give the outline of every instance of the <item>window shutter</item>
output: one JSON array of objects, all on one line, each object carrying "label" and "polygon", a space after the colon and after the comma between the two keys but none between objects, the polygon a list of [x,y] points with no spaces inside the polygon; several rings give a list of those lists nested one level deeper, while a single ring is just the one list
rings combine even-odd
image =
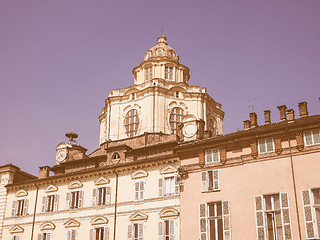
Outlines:
[{"label": "window shutter", "polygon": [[41,240],[42,236],[42,234],[38,234],[37,240]]},{"label": "window shutter", "polygon": [[92,206],[96,206],[97,202],[96,198],[97,200],[97,189],[95,189],[97,188],[93,189],[92,200]]},{"label": "window shutter", "polygon": [[170,240],[174,240],[175,236],[175,223],[173,219],[169,220],[169,228]]},{"label": "window shutter", "polygon": [[79,202],[78,207],[81,208],[82,208],[83,204],[83,194],[84,196],[83,191],[79,191]]},{"label": "window shutter", "polygon": [[263,197],[261,196],[257,196],[256,198],[255,196],[255,201],[256,219],[257,235],[257,239],[260,240],[265,240],[265,236],[264,221],[263,203]]},{"label": "window shutter", "polygon": [[319,130],[317,131],[313,131],[313,136],[314,144],[319,144],[320,142],[320,131]]},{"label": "window shutter", "polygon": [[17,205],[17,201],[13,201],[12,206],[12,216],[15,216],[16,214]]},{"label": "window shutter", "polygon": [[56,194],[54,197],[54,207],[53,211],[58,211],[59,199],[59,195]]},{"label": "window shutter", "polygon": [[179,195],[180,193],[180,176],[174,176],[175,184],[175,195]]},{"label": "window shutter", "polygon": [[90,230],[90,234],[89,239],[91,240],[95,240],[95,229],[93,228],[91,229]]},{"label": "window shutter", "polygon": [[206,163],[211,163],[212,161],[212,150],[208,150],[206,151],[205,152],[205,159]]},{"label": "window shutter", "polygon": [[200,222],[200,240],[206,240],[207,238],[207,225],[206,227],[207,220],[206,215],[207,217],[206,204],[200,204],[199,210]]},{"label": "window shutter", "polygon": [[159,179],[159,196],[163,196],[164,195],[163,188],[163,179],[161,179],[163,178]]},{"label": "window shutter", "polygon": [[223,201],[222,204],[223,222],[223,226],[224,240],[231,240],[231,230],[230,213],[230,208],[229,201]]},{"label": "window shutter", "polygon": [[70,232],[72,233],[71,236],[71,240],[76,240],[77,230],[74,229]]},{"label": "window shutter", "polygon": [[66,238],[67,240],[71,240],[72,230],[68,230],[66,236]]},{"label": "window shutter", "polygon": [[30,200],[26,199],[24,201],[23,211],[23,215],[27,215],[28,209],[28,205],[29,201]]},{"label": "window shutter", "polygon": [[65,208],[68,209],[70,209],[70,205],[71,201],[70,202],[71,194],[69,191],[66,195],[66,204]]},{"label": "window shutter", "polygon": [[158,224],[158,230],[159,236],[159,240],[164,240],[164,222],[162,221],[161,220]]},{"label": "window shutter", "polygon": [[291,240],[292,238],[291,228],[290,211],[289,206],[288,193],[282,193],[280,194],[281,200],[280,198],[281,206],[281,212],[283,225],[284,231],[284,239],[287,240]]},{"label": "window shutter", "polygon": [[144,193],[145,187],[145,183],[146,182],[142,181],[140,183],[140,199],[144,199]]},{"label": "window shutter", "polygon": [[220,189],[219,186],[219,170],[214,170],[213,172],[213,176],[214,190],[218,190]]},{"label": "window shutter", "polygon": [[208,191],[208,186],[207,177],[207,173],[208,172],[204,171],[201,176],[203,177],[201,177],[202,179],[202,183],[201,188],[202,192],[204,192]]},{"label": "window shutter", "polygon": [[143,223],[138,223],[138,234],[139,240],[142,239],[143,240],[143,231],[144,233],[143,229],[144,227]]},{"label": "window shutter", "polygon": [[133,199],[138,200],[139,198],[139,182],[135,182],[135,198]]},{"label": "window shutter", "polygon": [[109,228],[108,227],[104,227],[104,239],[102,240],[108,240],[109,238]]},{"label": "window shutter", "polygon": [[106,188],[106,204],[111,204],[111,188],[112,187],[108,186]]},{"label": "window shutter", "polygon": [[306,131],[304,137],[305,135],[305,142],[306,146],[308,146],[312,145],[312,132],[310,131],[307,132]]},{"label": "window shutter", "polygon": [[46,212],[46,207],[47,203],[46,205],[47,200],[46,202],[47,198],[45,195],[42,200],[42,208],[41,212],[43,213]]},{"label": "window shutter", "polygon": [[304,213],[306,229],[307,239],[311,239],[315,238],[315,231],[314,218],[312,212],[312,204],[311,200],[310,191],[309,190],[306,190],[302,191],[302,196],[304,209]]},{"label": "window shutter", "polygon": [[213,162],[220,162],[220,154],[219,149],[215,149],[214,151],[213,149]]},{"label": "window shutter", "polygon": [[46,240],[51,240],[52,238],[52,233],[47,233],[46,236]]},{"label": "window shutter", "polygon": [[133,226],[134,225],[130,224],[128,226],[128,240],[133,240]]}]

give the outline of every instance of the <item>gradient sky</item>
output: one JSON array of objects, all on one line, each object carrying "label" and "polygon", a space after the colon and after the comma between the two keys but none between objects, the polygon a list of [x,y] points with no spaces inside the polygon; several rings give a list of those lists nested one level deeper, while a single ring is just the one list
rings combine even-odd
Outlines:
[{"label": "gradient sky", "polygon": [[170,45],[180,55],[180,62],[190,68],[190,85],[199,85],[207,88],[210,95],[221,104],[225,112],[224,132],[229,133],[243,128],[243,120],[247,120],[253,106],[258,115],[259,124],[263,124],[263,111],[270,109],[273,122],[279,121],[279,112],[277,106],[285,104],[289,108],[293,108],[298,116],[298,102],[307,101],[310,115],[320,113],[320,24],[320,0],[232,0],[188,1],[184,0],[158,1],[145,0],[141,1],[75,0],[0,0],[0,105],[1,109],[0,128],[0,165],[11,163],[30,173],[37,175],[39,166],[55,164],[55,146],[66,139],[64,133],[73,130],[79,134],[78,143],[87,148],[89,153],[99,146],[99,123],[98,118],[108,93],[113,89],[127,87],[133,84],[132,68],[141,63],[146,51],[154,45],[162,27]]}]

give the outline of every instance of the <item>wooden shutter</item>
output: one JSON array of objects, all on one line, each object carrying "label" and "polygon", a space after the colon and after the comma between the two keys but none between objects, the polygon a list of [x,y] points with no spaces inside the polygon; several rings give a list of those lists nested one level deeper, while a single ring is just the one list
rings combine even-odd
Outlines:
[{"label": "wooden shutter", "polygon": [[257,239],[260,240],[265,240],[264,218],[263,203],[263,197],[261,196],[257,196],[256,198],[255,196],[255,201],[256,219],[257,235]]},{"label": "wooden shutter", "polygon": [[175,184],[175,195],[179,195],[180,193],[180,176],[174,176]]},{"label": "wooden shutter", "polygon": [[139,182],[135,182],[135,198],[133,199],[138,200],[139,200],[139,191],[140,185],[139,187],[140,183]]},{"label": "wooden shutter", "polygon": [[92,206],[96,206],[97,202],[97,192],[98,192],[96,188],[94,190],[93,188],[92,201]]},{"label": "wooden shutter", "polygon": [[70,232],[72,233],[71,236],[71,240],[76,240],[77,230],[74,229]]},{"label": "wooden shutter", "polygon": [[42,238],[42,234],[38,234],[37,239],[37,240],[41,240]]},{"label": "wooden shutter", "polygon": [[17,206],[17,201],[13,201],[12,206],[12,216],[16,216]]},{"label": "wooden shutter", "polygon": [[82,208],[83,204],[83,194],[84,196],[83,191],[79,191],[79,197],[78,202],[79,200],[78,205],[79,206],[77,207]]},{"label": "wooden shutter", "polygon": [[102,240],[108,240],[109,238],[109,228],[108,227],[104,227],[104,239]]},{"label": "wooden shutter", "polygon": [[23,215],[27,215],[28,210],[28,206],[29,200],[28,199],[24,199],[23,210]]},{"label": "wooden shutter", "polygon": [[172,218],[170,221],[169,219],[169,228],[170,240],[174,240],[175,238],[175,222]]},{"label": "wooden shutter", "polygon": [[163,179],[161,179],[163,178],[159,179],[159,196],[163,196],[164,194],[163,189],[164,191],[163,186]]},{"label": "wooden shutter", "polygon": [[158,230],[159,240],[164,240],[164,229],[165,225],[163,221],[160,221],[158,224]]},{"label": "wooden shutter", "polygon": [[128,226],[128,233],[127,231],[128,240],[133,240],[133,226],[134,225],[130,224]]},{"label": "wooden shutter", "polygon": [[288,193],[280,193],[281,210],[282,220],[284,231],[284,240],[290,240],[292,239],[291,224],[290,213],[289,204]]},{"label": "wooden shutter", "polygon": [[46,212],[47,200],[47,196],[44,196],[42,200],[42,212],[41,210],[42,213]]},{"label": "wooden shutter", "polygon": [[108,186],[106,188],[106,204],[111,204],[111,188],[112,187]]},{"label": "wooden shutter", "polygon": [[138,235],[139,239],[142,239],[143,240],[144,226],[144,224],[142,223],[138,223]]},{"label": "wooden shutter", "polygon": [[219,186],[219,170],[213,170],[213,186],[215,191],[220,189]]},{"label": "wooden shutter", "polygon": [[46,240],[51,240],[52,238],[52,233],[47,233],[46,236]]},{"label": "wooden shutter", "polygon": [[57,195],[54,195],[54,206],[53,211],[58,211],[59,199],[59,195],[55,194]]},{"label": "wooden shutter", "polygon": [[315,229],[314,218],[312,212],[313,211],[312,206],[311,198],[309,190],[304,190],[303,192],[302,190],[302,195],[304,210],[305,223],[306,227],[306,231],[307,239],[311,239],[315,238]]},{"label": "wooden shutter", "polygon": [[202,183],[201,188],[202,192],[204,192],[208,191],[208,185],[207,176],[207,172],[205,171],[201,173],[201,177]]},{"label": "wooden shutter", "polygon": [[145,187],[145,183],[146,182],[142,181],[140,183],[140,199],[144,199],[144,193]]},{"label": "wooden shutter", "polygon": [[229,201],[222,201],[222,205],[223,221],[223,230],[224,240],[231,240],[231,230],[230,213],[230,206]]},{"label": "wooden shutter", "polygon": [[71,240],[72,234],[72,230],[67,230],[66,238],[67,240]]},{"label": "wooden shutter", "polygon": [[93,227],[91,230],[90,228],[90,232],[89,239],[91,240],[95,240],[95,230]]},{"label": "wooden shutter", "polygon": [[66,195],[66,203],[65,207],[66,209],[70,209],[70,208],[71,200],[70,202],[71,198],[71,194],[69,191]]},{"label": "wooden shutter", "polygon": [[200,204],[199,211],[199,216],[200,224],[199,222],[200,230],[200,240],[206,240],[207,238],[207,213],[206,204]]}]

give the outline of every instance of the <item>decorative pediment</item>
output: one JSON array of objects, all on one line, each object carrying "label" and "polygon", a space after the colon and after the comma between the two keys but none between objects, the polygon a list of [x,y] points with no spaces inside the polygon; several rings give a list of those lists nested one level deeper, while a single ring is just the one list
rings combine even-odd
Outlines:
[{"label": "decorative pediment", "polygon": [[166,166],[160,170],[160,174],[164,175],[165,174],[173,174],[177,172],[177,168],[174,167],[170,165],[168,165]]},{"label": "decorative pediment", "polygon": [[94,181],[95,185],[100,185],[109,184],[110,182],[111,181],[107,178],[103,177],[100,177]]},{"label": "decorative pediment", "polygon": [[167,208],[163,208],[159,213],[160,218],[175,217],[177,217],[179,215],[179,211],[176,209],[172,207],[165,207]]},{"label": "decorative pediment", "polygon": [[179,107],[183,109],[184,110],[184,114],[187,114],[188,113],[188,109],[187,105],[182,102],[179,102],[174,101],[170,102],[168,109],[169,114],[174,107]]},{"label": "decorative pediment", "polygon": [[77,221],[73,219],[72,219],[68,220],[68,221],[64,223],[65,228],[74,227],[79,227],[80,226],[80,222]]},{"label": "decorative pediment", "polygon": [[23,190],[20,190],[16,193],[16,197],[24,197],[28,195],[28,192],[27,191],[22,189]]},{"label": "decorative pediment", "polygon": [[148,219],[148,215],[140,211],[137,211],[135,212],[129,217],[130,221],[137,221],[146,220]]},{"label": "decorative pediment", "polygon": [[45,192],[48,193],[57,191],[59,189],[57,187],[53,185],[49,185],[49,186],[45,188]]},{"label": "decorative pediment", "polygon": [[132,173],[131,178],[134,179],[144,178],[148,176],[148,173],[146,171],[142,170],[137,170],[139,171],[134,171],[136,172]]},{"label": "decorative pediment", "polygon": [[78,180],[75,180],[71,182],[68,186],[69,189],[75,189],[80,188],[84,185]]},{"label": "decorative pediment", "polygon": [[91,221],[92,226],[93,225],[99,225],[106,224],[108,223],[108,219],[104,217],[100,216],[95,218]]},{"label": "decorative pediment", "polygon": [[10,230],[9,230],[11,234],[22,233],[24,232],[24,229],[18,225],[13,226]]},{"label": "decorative pediment", "polygon": [[47,230],[54,230],[55,229],[55,225],[51,222],[47,222],[43,223],[40,227],[41,232],[42,231]]}]

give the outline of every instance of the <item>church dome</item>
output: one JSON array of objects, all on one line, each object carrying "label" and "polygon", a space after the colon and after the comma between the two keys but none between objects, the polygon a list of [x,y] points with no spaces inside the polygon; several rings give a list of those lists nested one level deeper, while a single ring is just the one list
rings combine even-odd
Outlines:
[{"label": "church dome", "polygon": [[144,58],[144,61],[147,61],[155,59],[167,59],[177,61],[179,61],[179,57],[176,53],[174,49],[169,46],[166,41],[168,39],[164,36],[162,34],[159,38],[158,36],[158,41],[156,45],[147,51]]}]

